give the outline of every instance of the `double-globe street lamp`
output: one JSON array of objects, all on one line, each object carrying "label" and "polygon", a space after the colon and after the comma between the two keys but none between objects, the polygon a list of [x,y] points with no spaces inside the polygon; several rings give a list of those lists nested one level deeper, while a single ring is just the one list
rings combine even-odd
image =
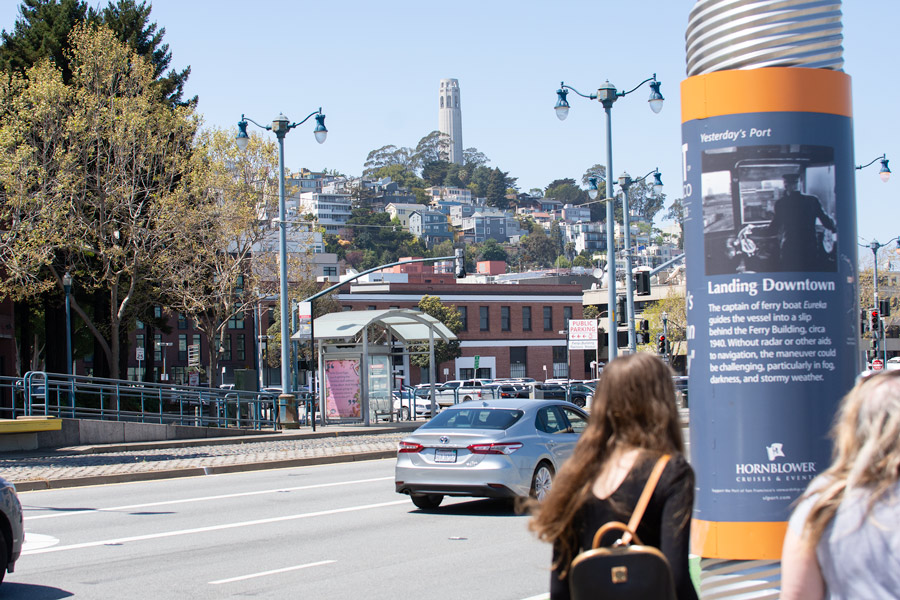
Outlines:
[{"label": "double-globe street lamp", "polygon": [[636,352],[635,309],[634,303],[632,254],[630,228],[629,190],[632,186],[645,180],[649,175],[654,175],[654,182],[651,187],[653,195],[660,195],[663,186],[658,168],[637,179],[632,179],[626,171],[619,177],[618,182],[623,194],[623,216],[626,281],[626,303],[629,350],[632,354]]},{"label": "double-globe street lamp", "polygon": [[[586,99],[600,101],[606,113],[607,151],[607,168],[606,172],[607,198],[613,199],[613,181],[610,176],[613,171],[612,160],[611,108],[617,99],[635,91],[645,83],[649,83],[651,93],[648,102],[654,113],[659,113],[662,108],[664,99],[660,91],[660,84],[655,75],[646,79],[630,90],[626,91],[619,91],[607,81],[593,94],[583,94],[574,88],[563,83],[557,91],[558,99],[554,108],[559,119],[563,120],[568,116],[569,106],[567,95],[571,91]],[[617,328],[613,325],[617,322],[615,312],[616,308],[615,271],[614,207],[612,202],[607,202],[607,263],[609,328],[608,335],[608,360],[613,360],[617,355]]]},{"label": "double-globe street lamp", "polygon": [[279,215],[278,219],[279,229],[279,258],[281,341],[281,393],[279,397],[279,405],[285,409],[283,423],[296,425],[296,420],[288,418],[293,415],[289,409],[293,404],[291,381],[289,314],[289,303],[287,279],[287,247],[285,199],[284,136],[292,129],[315,117],[316,125],[314,131],[315,138],[318,143],[324,143],[327,135],[327,130],[324,123],[325,117],[321,107],[300,121],[292,123],[285,115],[279,114],[270,125],[261,125],[242,114],[236,137],[238,149],[245,150],[249,142],[247,127],[248,122],[268,131],[273,131],[278,139],[279,161]]}]

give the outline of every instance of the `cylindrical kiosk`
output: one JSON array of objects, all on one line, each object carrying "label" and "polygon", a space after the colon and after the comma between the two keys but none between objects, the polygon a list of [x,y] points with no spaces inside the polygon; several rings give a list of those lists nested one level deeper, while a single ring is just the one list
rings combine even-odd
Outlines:
[{"label": "cylindrical kiosk", "polygon": [[704,557],[735,559],[779,559],[791,504],[830,462],[831,445],[827,436],[839,399],[850,389],[859,370],[856,227],[850,79],[842,69],[839,2],[699,0],[692,11],[687,36],[688,78],[682,84],[682,106],[688,327],[691,458],[698,480],[692,531],[694,552]]}]

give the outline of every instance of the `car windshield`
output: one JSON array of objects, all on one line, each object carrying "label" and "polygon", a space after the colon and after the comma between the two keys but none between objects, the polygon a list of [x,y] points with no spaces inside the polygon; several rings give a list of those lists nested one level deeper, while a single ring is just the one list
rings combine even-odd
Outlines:
[{"label": "car windshield", "polygon": [[508,428],[522,417],[524,411],[513,409],[481,408],[466,408],[468,409],[447,410],[440,412],[420,429],[432,428],[453,429],[493,429],[502,430]]}]

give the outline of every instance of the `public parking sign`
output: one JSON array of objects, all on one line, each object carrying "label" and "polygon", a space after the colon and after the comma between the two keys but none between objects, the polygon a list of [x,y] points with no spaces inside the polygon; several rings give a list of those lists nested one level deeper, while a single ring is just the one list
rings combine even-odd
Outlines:
[{"label": "public parking sign", "polygon": [[597,350],[598,346],[598,328],[597,321],[592,319],[587,319],[583,320],[568,320],[568,344],[570,350]]}]

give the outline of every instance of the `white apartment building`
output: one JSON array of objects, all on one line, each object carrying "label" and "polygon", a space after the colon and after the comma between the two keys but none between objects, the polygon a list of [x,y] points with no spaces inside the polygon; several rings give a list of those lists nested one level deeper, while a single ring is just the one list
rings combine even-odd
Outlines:
[{"label": "white apartment building", "polygon": [[[351,215],[351,198],[349,194],[343,193],[321,193],[303,192],[296,200],[292,199],[293,203],[292,209],[298,216],[311,214],[318,224],[327,234],[337,234],[345,226]],[[289,219],[292,211],[288,210]]]},{"label": "white apartment building", "polygon": [[423,210],[425,206],[420,204],[392,203],[388,203],[385,207],[385,211],[390,215],[392,219],[398,219],[404,229],[408,230],[410,216],[415,212]]}]

